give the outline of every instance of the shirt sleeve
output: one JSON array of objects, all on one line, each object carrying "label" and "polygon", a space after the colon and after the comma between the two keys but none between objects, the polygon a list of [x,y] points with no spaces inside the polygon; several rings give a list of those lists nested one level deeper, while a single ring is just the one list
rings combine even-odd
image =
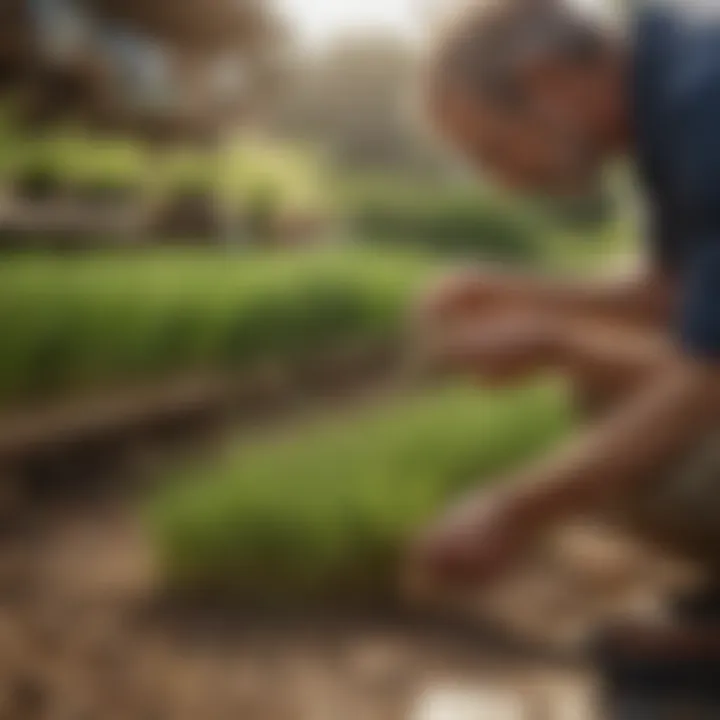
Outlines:
[{"label": "shirt sleeve", "polygon": [[647,212],[644,230],[644,235],[651,267],[664,275],[671,276],[676,276],[683,264],[683,233],[672,212],[655,199],[652,199]]},{"label": "shirt sleeve", "polygon": [[703,360],[720,361],[720,227],[717,235],[704,241],[697,242],[689,258],[682,275],[682,292],[680,314],[680,337],[683,348],[692,356]]},{"label": "shirt sleeve", "polygon": [[[692,356],[720,362],[720,131],[720,85],[717,81],[720,74],[714,70],[711,74],[701,72],[702,82],[694,83],[688,81],[690,90],[687,104],[679,106],[677,131],[679,142],[671,144],[675,153],[675,182],[680,191],[679,199],[684,209],[683,222],[675,228],[681,234],[684,259],[680,273],[680,336],[683,346]],[[716,54],[712,68],[720,68],[720,55]]]}]

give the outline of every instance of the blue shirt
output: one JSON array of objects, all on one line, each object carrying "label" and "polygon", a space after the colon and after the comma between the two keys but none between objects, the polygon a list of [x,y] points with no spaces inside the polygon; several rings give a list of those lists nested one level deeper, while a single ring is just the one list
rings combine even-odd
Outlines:
[{"label": "blue shirt", "polygon": [[648,196],[651,227],[650,241],[655,261],[662,269],[678,278],[682,289],[678,334],[686,351],[701,358],[720,360],[720,10],[713,13],[690,9],[695,3],[688,3],[684,9],[650,5],[640,10],[635,20],[634,35],[634,114],[638,168]]}]

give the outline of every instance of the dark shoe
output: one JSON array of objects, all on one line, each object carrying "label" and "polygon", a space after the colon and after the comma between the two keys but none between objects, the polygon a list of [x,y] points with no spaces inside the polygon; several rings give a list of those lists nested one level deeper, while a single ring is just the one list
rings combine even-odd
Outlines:
[{"label": "dark shoe", "polygon": [[671,707],[693,708],[693,714],[684,711],[676,716],[689,720],[696,718],[715,717],[720,718],[720,630],[701,631],[697,628],[690,630],[671,627],[635,626],[608,631],[593,644],[593,658],[601,678],[602,701],[608,720],[623,718],[662,718],[666,715],[643,715],[640,709]]},{"label": "dark shoe", "polygon": [[672,615],[682,625],[694,626],[698,625],[707,626],[716,626],[720,629],[720,585],[711,585],[699,591],[682,597],[675,601],[671,608]]}]

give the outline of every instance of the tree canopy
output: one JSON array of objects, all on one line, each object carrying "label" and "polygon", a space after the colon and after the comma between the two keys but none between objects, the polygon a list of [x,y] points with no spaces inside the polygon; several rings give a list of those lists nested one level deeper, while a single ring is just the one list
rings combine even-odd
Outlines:
[{"label": "tree canopy", "polygon": [[27,123],[49,123],[70,120],[101,128],[128,131],[156,139],[205,138],[240,120],[270,87],[284,43],[284,26],[271,0],[52,0],[3,0],[0,9],[0,91],[12,96]]}]

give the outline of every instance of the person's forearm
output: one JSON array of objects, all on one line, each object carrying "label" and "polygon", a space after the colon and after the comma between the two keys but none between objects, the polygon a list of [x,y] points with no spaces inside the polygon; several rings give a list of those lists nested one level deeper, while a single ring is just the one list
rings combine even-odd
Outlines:
[{"label": "person's forearm", "polygon": [[673,294],[670,282],[651,275],[639,275],[633,277],[612,281],[608,280],[591,282],[563,283],[544,283],[534,292],[530,292],[530,302],[545,302],[550,309],[576,316],[652,328],[667,325],[671,318],[673,302]]},{"label": "person's forearm", "polygon": [[651,333],[610,323],[594,323],[586,319],[526,311],[516,316],[506,315],[474,325],[445,339],[432,363],[435,370],[470,374],[486,381],[510,381],[535,373],[557,371],[567,375],[583,388],[591,388],[609,397],[619,397],[629,393],[672,356],[666,339],[661,333]]},{"label": "person's forearm", "polygon": [[464,298],[457,304],[471,307],[476,300],[481,306],[489,300],[505,307],[530,307],[536,312],[544,311],[554,314],[591,318],[625,324],[655,327],[667,324],[671,317],[674,293],[671,281],[653,273],[642,273],[635,276],[617,280],[571,281],[528,274],[508,273],[492,270],[478,270],[468,275]]},{"label": "person's forearm", "polygon": [[640,483],[652,481],[652,474],[657,471],[659,475],[666,464],[688,450],[720,421],[720,371],[691,368],[689,364],[679,366],[665,375],[649,378],[633,396],[605,421],[565,449],[558,455],[523,473],[510,490],[526,508],[528,524],[542,525],[587,510],[632,490]]}]

